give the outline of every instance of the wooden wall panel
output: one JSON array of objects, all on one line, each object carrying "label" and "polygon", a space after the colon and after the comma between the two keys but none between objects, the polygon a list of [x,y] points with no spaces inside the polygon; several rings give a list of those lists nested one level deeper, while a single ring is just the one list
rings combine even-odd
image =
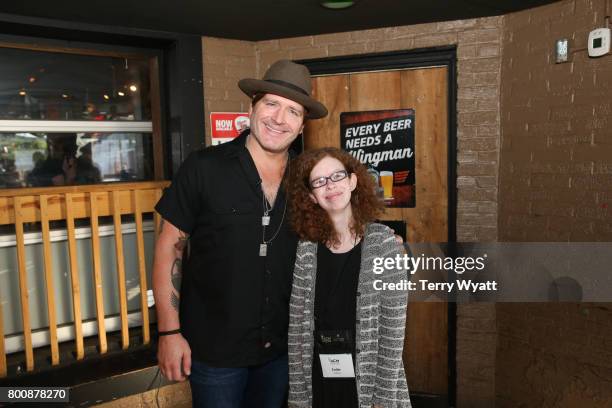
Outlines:
[{"label": "wooden wall panel", "polygon": [[304,143],[306,149],[311,149],[323,147],[340,147],[340,141],[338,135],[340,113],[350,110],[349,76],[328,76],[326,77],[318,77],[313,79],[313,96],[323,103],[327,107],[329,114],[325,118],[314,120],[309,120],[306,125]]},{"label": "wooden wall panel", "polygon": [[59,353],[57,331],[57,320],[55,306],[55,292],[54,287],[52,265],[53,265],[49,223],[48,214],[48,195],[41,195],[39,198],[41,230],[42,235],[44,267],[46,290],[50,341],[52,366],[59,364]]},{"label": "wooden wall panel", "polygon": [[[141,212],[152,212],[154,207],[160,195],[160,188],[166,187],[170,182],[163,182],[131,183],[112,185],[83,186],[79,189],[71,187],[60,187],[54,188],[52,194],[48,188],[43,188],[0,190],[0,225],[11,224],[15,223],[14,216],[12,197],[21,197],[23,222],[32,222],[39,221],[39,206],[38,195],[43,194],[48,195],[47,210],[47,215],[50,221],[64,219],[64,193],[71,193],[73,198],[74,218],[81,218],[90,217],[89,192],[97,192],[97,207],[99,216],[107,216],[112,215],[112,204],[109,192],[119,189],[137,189],[141,190],[140,196]],[[121,214],[130,214],[134,213],[133,201],[129,190],[119,191],[120,210]]]},{"label": "wooden wall panel", "polygon": [[138,190],[133,190],[133,198],[135,210],[136,237],[137,243],[138,265],[142,318],[143,344],[149,344],[150,340],[149,320],[147,300],[147,287],[146,264],[144,238],[142,219],[142,214],[140,208],[140,195]]},{"label": "wooden wall panel", "polygon": [[78,255],[76,243],[75,222],[73,199],[73,193],[65,193],[65,215],[68,240],[68,246],[71,284],[75,335],[76,353],[77,360],[84,359],[84,344],[82,324],[81,303],[81,296],[78,266]]},{"label": "wooden wall panel", "polygon": [[448,238],[448,207],[447,158],[448,142],[447,71],[445,67],[414,70],[406,70],[401,72],[401,97],[403,106],[415,108],[416,193],[417,205],[415,211],[404,210],[403,214],[410,223],[412,235],[409,240],[415,242],[445,242]]},{"label": "wooden wall panel", "polygon": [[89,192],[90,204],[90,215],[91,237],[92,259],[94,289],[96,309],[96,313],[98,328],[99,346],[100,354],[105,354],[108,348],[105,324],[105,316],[103,296],[103,289],[101,269],[100,239],[99,234],[98,206],[96,206],[98,193],[94,192]]},{"label": "wooden wall panel", "polygon": [[[448,193],[447,176],[448,122],[447,67],[437,67],[409,70],[348,74],[314,78],[313,83],[317,91],[317,97],[330,109],[330,117],[320,121],[311,121],[305,131],[306,149],[327,146],[340,146],[340,134],[339,117],[341,112],[415,108],[416,194],[416,208],[388,208],[381,218],[388,220],[404,220],[407,224],[407,242],[445,242],[448,237]],[[404,360],[409,383],[412,390],[443,394],[448,392],[448,304],[411,302],[408,308],[407,326]]]},{"label": "wooden wall panel", "polygon": [[400,71],[390,71],[386,72],[350,74],[350,111],[357,111],[397,109],[402,108],[401,103],[401,93],[400,84],[401,82]]},{"label": "wooden wall panel", "polygon": [[120,210],[121,202],[119,197],[122,192],[118,191],[113,191],[111,194],[112,198],[113,210],[114,236],[117,274],[118,292],[120,310],[122,345],[122,349],[126,350],[129,346],[129,331],[128,324],[127,301],[124,254],[122,228]]},{"label": "wooden wall panel", "polygon": [[31,372],[34,368],[33,348],[32,341],[32,335],[30,318],[29,289],[27,277],[26,257],[25,250],[24,233],[22,207],[22,197],[16,197],[13,199],[15,223],[16,237],[16,243],[18,267],[19,279],[19,287],[21,306],[24,343],[26,362],[26,370]]}]

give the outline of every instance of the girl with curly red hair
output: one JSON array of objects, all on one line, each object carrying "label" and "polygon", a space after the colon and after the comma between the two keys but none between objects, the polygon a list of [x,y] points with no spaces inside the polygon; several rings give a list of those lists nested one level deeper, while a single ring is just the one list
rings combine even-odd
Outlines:
[{"label": "girl with curly red hair", "polygon": [[399,256],[403,251],[389,228],[373,222],[384,206],[376,195],[374,181],[360,161],[340,149],[325,148],[306,151],[291,164],[288,192],[292,225],[302,241],[298,245],[290,305],[289,339],[290,407],[411,407],[402,360],[407,295],[407,291],[383,291],[384,283],[399,282],[407,278],[407,271],[395,267],[384,270],[382,274],[374,268],[375,259]]}]

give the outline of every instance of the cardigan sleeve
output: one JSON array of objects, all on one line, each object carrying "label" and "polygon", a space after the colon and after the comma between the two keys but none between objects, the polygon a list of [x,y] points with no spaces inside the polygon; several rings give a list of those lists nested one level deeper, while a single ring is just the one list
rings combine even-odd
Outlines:
[{"label": "cardigan sleeve", "polygon": [[[402,357],[404,345],[407,303],[408,299],[408,290],[382,290],[380,294],[380,305],[378,351],[376,381],[372,404],[383,407],[411,407],[410,400],[405,383],[406,382]],[[382,235],[381,252],[380,256],[394,258],[398,255],[404,255],[404,249],[396,242],[392,231],[384,226],[385,230]],[[398,283],[408,278],[407,270],[394,268],[385,270],[380,277],[384,283]]]},{"label": "cardigan sleeve", "polygon": [[305,381],[303,351],[303,324],[305,317],[305,298],[307,285],[308,285],[305,272],[305,259],[308,256],[300,249],[304,247],[301,242],[297,251],[293,277],[293,281],[289,309],[288,353],[289,369],[289,386],[288,407],[307,407],[309,399]]}]

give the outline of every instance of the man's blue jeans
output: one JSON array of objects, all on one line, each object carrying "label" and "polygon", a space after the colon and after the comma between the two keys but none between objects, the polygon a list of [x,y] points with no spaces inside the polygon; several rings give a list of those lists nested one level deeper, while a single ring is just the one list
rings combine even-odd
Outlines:
[{"label": "man's blue jeans", "polygon": [[222,368],[212,367],[202,362],[192,361],[191,374],[189,378],[191,387],[193,407],[200,408],[279,408],[284,406],[288,387],[288,362],[287,355],[286,354],[262,365],[243,368]]}]

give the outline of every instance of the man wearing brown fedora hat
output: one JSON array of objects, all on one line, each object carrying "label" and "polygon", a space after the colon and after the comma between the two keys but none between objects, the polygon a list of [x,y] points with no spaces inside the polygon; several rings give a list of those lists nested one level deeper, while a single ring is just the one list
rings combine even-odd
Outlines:
[{"label": "man wearing brown fedora hat", "polygon": [[[156,244],[153,277],[159,335],[158,359],[161,372],[167,379],[181,381],[189,376],[194,406],[203,407],[237,408],[244,407],[270,408],[283,406],[288,383],[287,349],[288,307],[297,238],[288,225],[286,196],[281,186],[290,158],[289,147],[302,131],[305,120],[325,117],[328,110],[311,96],[310,74],[306,67],[286,60],[273,63],[262,79],[242,79],[237,86],[251,98],[250,127],[232,142],[192,153],[181,166],[171,185],[164,193],[156,207],[163,219],[160,235]],[[189,255],[181,268],[185,242],[189,242]]]}]

